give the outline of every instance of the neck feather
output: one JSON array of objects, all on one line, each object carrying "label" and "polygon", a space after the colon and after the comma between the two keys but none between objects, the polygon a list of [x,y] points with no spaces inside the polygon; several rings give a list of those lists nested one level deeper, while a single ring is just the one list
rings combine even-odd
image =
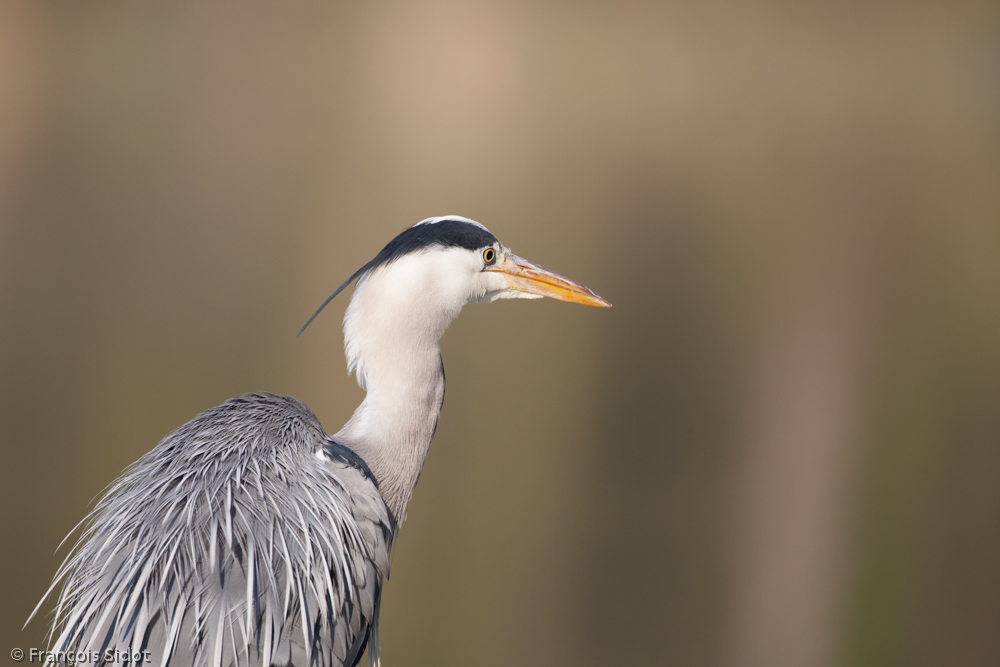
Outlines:
[{"label": "neck feather", "polygon": [[366,397],[342,430],[333,437],[336,441],[351,448],[366,461],[379,483],[379,489],[387,505],[398,521],[402,522],[432,439],[443,402],[445,383],[439,341],[444,331],[463,306],[465,298],[440,299],[441,290],[427,290],[432,263],[418,261],[403,258],[362,278],[353,296],[344,319],[345,348],[349,371],[356,371],[359,384],[367,391]]}]

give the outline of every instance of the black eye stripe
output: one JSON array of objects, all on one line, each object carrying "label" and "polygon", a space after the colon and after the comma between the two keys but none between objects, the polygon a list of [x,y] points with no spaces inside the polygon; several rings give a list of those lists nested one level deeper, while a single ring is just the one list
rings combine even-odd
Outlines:
[{"label": "black eye stripe", "polygon": [[496,237],[484,228],[458,220],[446,219],[436,223],[416,225],[405,230],[390,242],[362,269],[362,273],[371,269],[390,263],[403,256],[428,247],[459,247],[474,251],[480,248],[491,246],[497,242]]},{"label": "black eye stripe", "polygon": [[[389,264],[399,258],[426,248],[438,247],[442,248],[459,247],[473,252],[498,243],[497,238],[482,226],[464,220],[444,218],[436,222],[416,225],[405,230],[388,243],[377,255],[348,278],[317,310],[298,333],[300,334],[325,307],[338,294],[355,280],[360,278],[376,268]],[[491,266],[496,260],[496,254],[493,250],[492,259],[486,262]]]}]

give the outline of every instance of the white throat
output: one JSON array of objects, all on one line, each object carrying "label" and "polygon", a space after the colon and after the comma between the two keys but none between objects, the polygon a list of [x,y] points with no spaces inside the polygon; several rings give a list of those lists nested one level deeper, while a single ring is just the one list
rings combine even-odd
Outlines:
[{"label": "white throat", "polygon": [[429,448],[444,398],[444,373],[438,342],[449,324],[470,299],[469,286],[474,283],[473,273],[479,271],[468,251],[458,248],[437,248],[401,257],[370,272],[360,280],[345,314],[344,325],[345,348],[349,372],[356,371],[359,384],[368,395],[334,440],[355,450],[371,468],[387,506],[401,523]]}]

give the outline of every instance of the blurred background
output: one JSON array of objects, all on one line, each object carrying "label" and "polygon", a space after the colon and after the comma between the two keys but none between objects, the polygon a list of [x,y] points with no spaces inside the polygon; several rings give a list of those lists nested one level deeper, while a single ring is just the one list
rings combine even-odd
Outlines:
[{"label": "blurred background", "polygon": [[0,454],[0,652],[43,645],[47,615],[20,629],[66,553],[55,548],[120,471],[197,412],[250,390],[267,390],[303,398],[334,433],[363,397],[344,367],[340,321],[348,298],[337,299],[299,340],[294,335],[319,303],[401,229],[428,216],[455,213],[482,221],[517,253],[591,286],[615,305],[604,311],[549,301],[469,306],[442,340],[449,391],[436,438],[397,545],[383,609],[382,642],[385,665],[669,665],[758,667],[1000,664],[1000,16],[996,3],[616,2],[171,3],[86,1],[0,4]]}]

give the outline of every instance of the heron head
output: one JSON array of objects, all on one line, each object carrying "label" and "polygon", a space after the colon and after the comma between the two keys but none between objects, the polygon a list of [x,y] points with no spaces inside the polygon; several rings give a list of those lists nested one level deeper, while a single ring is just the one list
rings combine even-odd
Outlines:
[{"label": "heron head", "polygon": [[466,302],[491,302],[498,299],[548,297],[589,306],[608,307],[612,305],[585,286],[515,255],[484,226],[477,222],[460,216],[440,216],[426,219],[405,230],[392,240],[369,262],[351,276],[326,300],[303,327],[300,334],[334,297],[357,278],[371,290],[377,283],[383,302],[417,304],[447,313],[449,321]]},{"label": "heron head", "polygon": [[456,215],[425,219],[396,238],[405,247],[408,236],[414,248],[412,252],[426,252],[424,261],[439,267],[440,279],[436,281],[436,287],[448,293],[445,284],[451,283],[454,293],[453,298],[462,302],[491,302],[498,299],[549,297],[570,302],[610,308],[609,303],[588,288],[514,254],[480,223]]}]

